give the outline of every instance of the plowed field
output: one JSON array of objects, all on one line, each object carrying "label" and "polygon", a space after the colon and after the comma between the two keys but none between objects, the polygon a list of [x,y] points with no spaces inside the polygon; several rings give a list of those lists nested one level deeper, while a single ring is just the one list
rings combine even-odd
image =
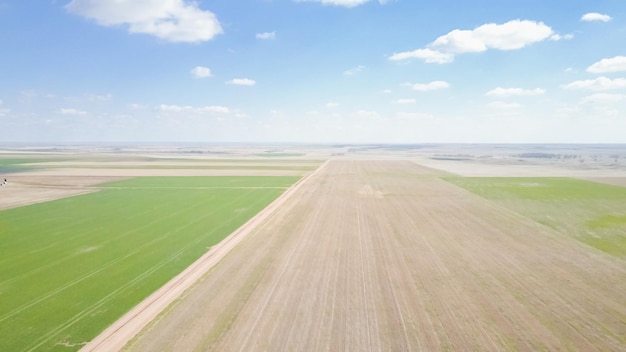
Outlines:
[{"label": "plowed field", "polygon": [[533,351],[544,350],[617,351],[626,349],[626,262],[603,253],[440,179],[436,171],[403,161],[332,161],[312,177],[267,220],[247,237],[174,305],[126,347],[133,351],[377,351],[502,350]]}]

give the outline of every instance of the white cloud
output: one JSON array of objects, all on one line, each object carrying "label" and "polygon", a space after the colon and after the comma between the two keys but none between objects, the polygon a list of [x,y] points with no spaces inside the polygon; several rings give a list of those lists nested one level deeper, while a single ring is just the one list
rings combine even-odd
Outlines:
[{"label": "white cloud", "polygon": [[92,94],[89,94],[85,95],[85,97],[88,101],[95,102],[100,102],[109,101],[112,99],[112,95],[110,94],[98,95]]},{"label": "white cloud", "polygon": [[413,90],[420,91],[430,91],[434,90],[445,89],[449,87],[450,86],[448,82],[442,81],[431,81],[433,82],[425,83],[420,83],[414,84],[411,86]]},{"label": "white cloud", "polygon": [[407,112],[397,112],[395,117],[399,120],[409,121],[426,120],[433,120],[435,117],[431,114],[427,113]]},{"label": "white cloud", "polygon": [[412,104],[416,102],[416,100],[412,98],[407,98],[403,99],[398,99],[394,102],[397,104]]},{"label": "white cloud", "polygon": [[347,70],[342,73],[345,75],[350,76],[355,75],[364,70],[366,67],[362,65],[359,65],[355,67]]},{"label": "white cloud", "polygon": [[252,86],[256,85],[256,81],[251,79],[245,78],[236,78],[226,82],[227,84],[236,85],[248,86]]},{"label": "white cloud", "polygon": [[613,103],[622,101],[626,100],[626,94],[620,94],[600,93],[595,93],[582,99],[581,103]]},{"label": "white cloud", "polygon": [[134,110],[139,110],[147,108],[145,107],[147,106],[137,103],[131,103],[130,105],[129,103],[129,108],[130,108]]},{"label": "white cloud", "polygon": [[334,108],[340,106],[340,104],[335,102],[329,102],[324,105],[328,108]]},{"label": "white cloud", "polygon": [[593,64],[587,68],[587,72],[594,73],[598,73],[617,72],[626,71],[626,56],[616,56],[612,58],[606,58],[599,61]]},{"label": "white cloud", "polygon": [[574,34],[570,34],[572,33],[563,35],[557,34],[555,34],[551,35],[549,39],[553,41],[568,40],[570,40],[574,38]]},{"label": "white cloud", "polygon": [[57,111],[60,114],[66,115],[81,116],[87,115],[87,112],[73,108],[62,108]]},{"label": "white cloud", "polygon": [[498,87],[485,93],[485,96],[494,96],[498,97],[515,96],[525,96],[540,95],[545,93],[545,90],[540,88],[531,89],[513,88],[506,88]]},{"label": "white cloud", "polygon": [[423,59],[427,63],[436,63],[440,64],[449,63],[454,60],[454,54],[444,53],[434,50],[426,48],[427,49],[419,49],[412,51],[398,53],[394,53],[389,59],[393,61],[397,61],[415,58]]},{"label": "white cloud", "polygon": [[176,113],[186,112],[197,113],[229,113],[231,112],[228,107],[220,106],[213,106],[195,107],[187,105],[187,106],[160,104],[157,109],[163,112]]},{"label": "white cloud", "polygon": [[611,20],[611,16],[605,14],[595,13],[587,13],[582,16],[580,20],[588,22],[595,21],[607,22]]},{"label": "white cloud", "polygon": [[276,35],[276,32],[275,31],[271,32],[257,33],[256,36],[257,39],[268,40],[275,39]]},{"label": "white cloud", "polygon": [[[296,2],[318,2],[323,4],[324,5],[330,5],[348,7],[348,8],[355,7],[361,5],[370,1],[371,0],[296,0]],[[383,3],[388,2],[384,0],[379,2]]]},{"label": "white cloud", "polygon": [[197,66],[190,71],[193,76],[197,78],[203,78],[212,77],[212,73],[210,69],[207,67],[201,66]]},{"label": "white cloud", "polygon": [[388,94],[392,93],[392,90],[388,89],[384,89],[383,92],[384,94]]},{"label": "white cloud", "polygon": [[502,109],[506,110],[511,109],[517,109],[521,107],[520,103],[495,101],[495,102],[488,103],[487,105],[489,108],[498,109]]},{"label": "white cloud", "polygon": [[575,81],[563,86],[563,88],[568,89],[586,89],[598,91],[617,89],[626,88],[626,78],[622,78],[610,79],[606,77],[602,76],[594,79],[584,80]]},{"label": "white cloud", "polygon": [[359,117],[370,118],[378,118],[379,116],[379,114],[375,111],[364,110],[360,110],[356,112],[355,115]]},{"label": "white cloud", "polygon": [[70,12],[94,20],[99,24],[105,26],[117,26],[122,25],[127,26],[130,33],[140,33],[152,35],[165,40],[175,42],[200,42],[210,40],[223,31],[216,17],[212,12],[200,9],[195,1],[179,0],[151,0],[131,1],[109,0],[73,0],[64,7]]},{"label": "white cloud", "polygon": [[516,50],[540,41],[546,40],[555,34],[553,30],[542,22],[538,22],[527,20],[514,20],[502,24],[488,23],[471,30],[462,30],[456,29],[444,35],[439,37],[426,48],[393,54],[389,59],[395,61],[416,58],[424,59],[428,63],[449,63],[453,61],[455,54],[475,52],[483,52],[489,49],[506,50]]}]

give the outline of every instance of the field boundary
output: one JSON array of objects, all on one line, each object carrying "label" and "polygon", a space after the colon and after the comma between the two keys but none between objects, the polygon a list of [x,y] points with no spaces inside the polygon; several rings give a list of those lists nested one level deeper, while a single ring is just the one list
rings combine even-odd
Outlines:
[{"label": "field boundary", "polygon": [[272,214],[306,182],[318,173],[331,161],[327,160],[314,171],[297,181],[269,205],[254,216],[219,243],[214,246],[191,265],[128,312],[83,347],[80,351],[86,352],[93,351],[119,351],[163,311],[224,257]]}]

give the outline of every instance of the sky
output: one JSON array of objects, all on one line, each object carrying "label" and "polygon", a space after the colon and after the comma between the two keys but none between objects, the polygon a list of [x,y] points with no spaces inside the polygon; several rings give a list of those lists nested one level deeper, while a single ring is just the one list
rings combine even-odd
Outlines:
[{"label": "sky", "polygon": [[0,0],[0,142],[85,142],[388,143],[626,143],[626,0],[582,0],[556,1],[534,0],[443,0],[439,1],[405,0],[54,0]]}]

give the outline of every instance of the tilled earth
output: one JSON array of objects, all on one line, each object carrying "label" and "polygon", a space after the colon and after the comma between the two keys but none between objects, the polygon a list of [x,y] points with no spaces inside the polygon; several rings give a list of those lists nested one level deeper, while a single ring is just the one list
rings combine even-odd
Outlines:
[{"label": "tilled earth", "polygon": [[375,351],[502,350],[531,351],[544,350],[617,351],[626,349],[626,262],[607,255],[439,179],[436,171],[404,161],[331,161],[312,177],[269,218],[246,238],[179,300],[129,344],[126,348],[133,351]]}]

